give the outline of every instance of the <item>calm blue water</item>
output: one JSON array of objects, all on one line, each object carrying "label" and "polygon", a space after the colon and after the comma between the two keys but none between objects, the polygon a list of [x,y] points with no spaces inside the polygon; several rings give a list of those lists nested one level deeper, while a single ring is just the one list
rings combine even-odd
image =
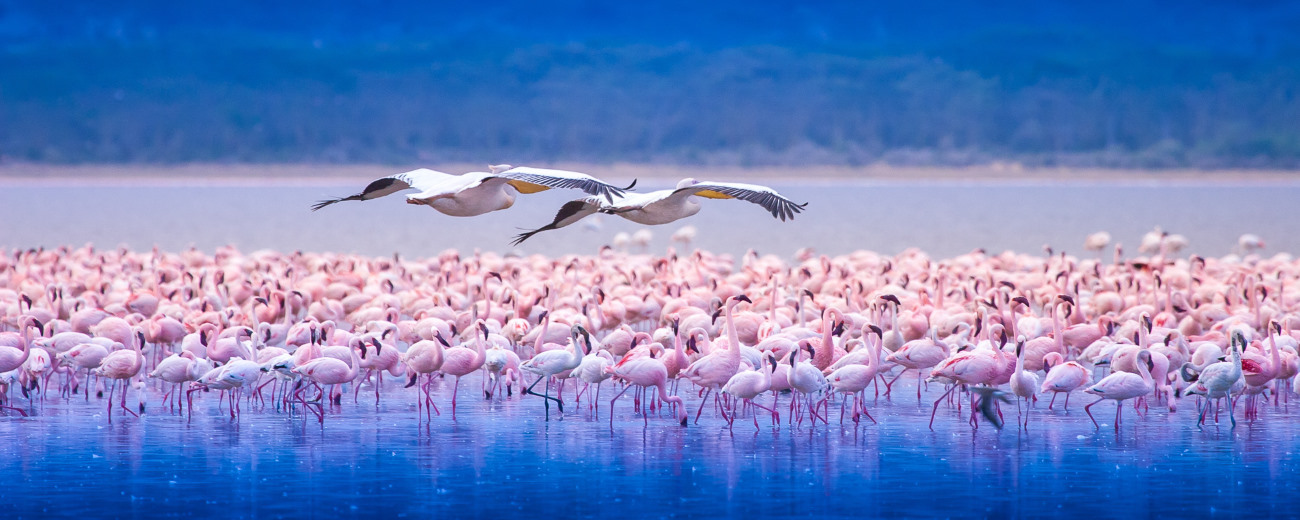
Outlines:
[{"label": "calm blue water", "polygon": [[1002,432],[985,423],[975,432],[954,409],[941,408],[934,432],[928,431],[929,400],[919,407],[913,395],[871,405],[880,425],[840,426],[833,406],[830,426],[754,429],[752,421],[738,420],[733,433],[707,408],[699,426],[679,427],[667,415],[652,418],[648,427],[632,412],[630,399],[621,398],[612,429],[603,406],[598,421],[583,406],[571,406],[562,420],[543,421],[540,399],[489,402],[466,391],[455,421],[449,416],[449,388],[436,394],[444,414],[423,427],[416,418],[413,390],[392,389],[381,405],[346,403],[320,426],[313,417],[248,408],[238,422],[215,408],[215,393],[199,397],[200,410],[190,422],[159,407],[155,393],[148,414],[107,423],[99,400],[39,403],[32,418],[0,416],[0,473],[6,477],[0,493],[8,518],[91,517],[460,517],[485,518],[552,516],[586,518],[613,514],[655,517],[742,515],[836,517],[891,516],[929,517],[1080,516],[1240,516],[1250,512],[1281,516],[1291,513],[1300,469],[1293,423],[1300,407],[1267,409],[1256,423],[1198,429],[1190,400],[1175,415],[1154,409],[1143,419],[1127,408],[1121,432],[1111,429],[1114,407],[1110,402],[1093,407],[1103,427],[1096,431],[1081,408],[1089,399],[1076,394],[1070,413],[1036,410],[1027,432],[1016,429],[1014,405],[1006,408],[1008,424]]}]

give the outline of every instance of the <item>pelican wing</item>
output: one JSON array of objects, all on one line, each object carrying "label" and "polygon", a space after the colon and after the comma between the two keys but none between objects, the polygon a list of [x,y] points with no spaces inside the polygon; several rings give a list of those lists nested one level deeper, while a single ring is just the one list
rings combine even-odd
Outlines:
[{"label": "pelican wing", "polygon": [[770,212],[774,217],[783,220],[792,219],[796,213],[800,213],[807,205],[796,203],[768,187],[750,184],[704,181],[693,185],[675,190],[671,195],[676,196],[694,195],[717,199],[739,199],[760,205]]},{"label": "pelican wing", "polygon": [[525,167],[515,167],[495,175],[504,179],[521,193],[527,194],[542,191],[553,188],[564,188],[579,189],[590,195],[602,197],[612,203],[615,197],[621,197],[624,191],[630,189],[635,186],[635,180],[627,188],[621,188],[610,184],[584,173],[562,170]]},{"label": "pelican wing", "polygon": [[385,196],[407,189],[413,188],[424,191],[434,188],[450,179],[456,176],[437,171],[423,168],[407,172],[395,174],[377,179],[368,184],[361,192],[350,196],[319,201],[311,207],[315,211],[338,202],[356,200],[369,200]]},{"label": "pelican wing", "polygon": [[543,231],[558,229],[574,223],[598,211],[603,206],[600,197],[587,197],[565,203],[559,210],[552,222],[539,228],[516,235],[511,244],[517,246],[532,236]]}]

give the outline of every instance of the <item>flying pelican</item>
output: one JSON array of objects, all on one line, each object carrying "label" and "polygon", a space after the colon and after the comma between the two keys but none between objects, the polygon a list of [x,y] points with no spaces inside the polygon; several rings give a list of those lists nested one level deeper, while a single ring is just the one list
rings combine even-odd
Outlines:
[{"label": "flying pelican", "polygon": [[440,212],[450,216],[470,217],[511,207],[517,194],[530,194],[554,188],[574,188],[582,190],[597,199],[604,198],[611,203],[635,185],[635,180],[627,188],[620,188],[585,174],[571,171],[502,165],[490,166],[491,172],[471,172],[459,176],[422,168],[377,179],[366,186],[361,193],[345,197],[319,201],[311,207],[313,211],[344,201],[374,199],[412,188],[421,192],[407,196],[407,204],[425,204]]},{"label": "flying pelican", "polygon": [[603,200],[599,197],[588,197],[568,202],[562,206],[551,223],[539,228],[519,234],[511,244],[518,245],[537,233],[567,226],[597,212],[616,215],[639,224],[652,225],[666,224],[697,214],[701,207],[696,197],[719,199],[738,199],[758,204],[783,221],[793,218],[795,214],[801,212],[808,203],[798,204],[767,187],[751,184],[705,181],[687,178],[680,181],[674,189],[661,190],[647,193],[627,193],[618,195],[616,199]]}]

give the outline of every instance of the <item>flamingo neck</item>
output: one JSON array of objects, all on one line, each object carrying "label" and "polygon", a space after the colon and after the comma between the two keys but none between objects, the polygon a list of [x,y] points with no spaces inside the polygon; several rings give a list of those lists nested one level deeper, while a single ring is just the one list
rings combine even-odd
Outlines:
[{"label": "flamingo neck", "polygon": [[725,315],[727,323],[728,336],[730,343],[728,350],[728,357],[739,362],[740,356],[740,343],[737,334],[733,317],[732,309],[736,302],[732,302],[724,306]]},{"label": "flamingo neck", "polygon": [[549,328],[550,317],[549,312],[546,317],[543,318],[540,331],[533,345],[535,353],[539,353],[544,342],[545,337]]}]

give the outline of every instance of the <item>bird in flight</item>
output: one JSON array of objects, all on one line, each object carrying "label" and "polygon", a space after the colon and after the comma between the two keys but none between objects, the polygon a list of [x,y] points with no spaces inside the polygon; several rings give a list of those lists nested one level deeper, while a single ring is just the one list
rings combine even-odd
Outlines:
[{"label": "bird in flight", "polygon": [[503,165],[490,166],[490,172],[471,172],[459,176],[424,168],[376,179],[368,184],[361,192],[350,196],[319,201],[311,207],[314,211],[342,201],[369,200],[389,195],[407,189],[415,189],[421,192],[407,196],[407,204],[427,205],[446,215],[467,217],[510,208],[517,194],[530,194],[554,188],[579,189],[597,199],[602,199],[611,203],[635,186],[636,182],[622,189],[587,174],[572,171]]},{"label": "bird in flight", "polygon": [[565,203],[560,209],[552,222],[544,226],[517,235],[511,245],[517,245],[538,233],[567,226],[597,212],[616,215],[634,222],[647,225],[662,225],[694,215],[701,209],[698,198],[725,199],[738,199],[760,205],[775,217],[783,221],[791,219],[806,207],[808,203],[798,204],[768,187],[752,184],[706,181],[688,178],[679,181],[676,188],[645,193],[626,193],[613,198],[587,197]]}]

